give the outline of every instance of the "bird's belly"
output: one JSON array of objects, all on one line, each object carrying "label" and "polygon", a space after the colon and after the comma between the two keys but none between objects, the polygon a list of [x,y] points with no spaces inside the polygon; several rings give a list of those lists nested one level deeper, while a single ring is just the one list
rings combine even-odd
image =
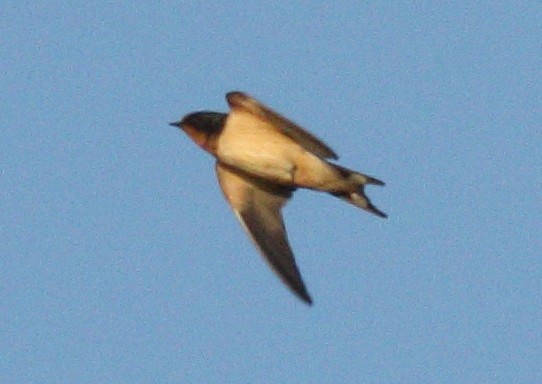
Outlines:
[{"label": "bird's belly", "polygon": [[256,135],[253,137],[245,137],[241,140],[237,140],[233,143],[221,140],[216,154],[218,159],[222,162],[252,175],[283,184],[292,184],[293,182],[296,158],[304,151],[300,146],[290,140],[282,140],[281,137],[267,137],[261,138]]}]

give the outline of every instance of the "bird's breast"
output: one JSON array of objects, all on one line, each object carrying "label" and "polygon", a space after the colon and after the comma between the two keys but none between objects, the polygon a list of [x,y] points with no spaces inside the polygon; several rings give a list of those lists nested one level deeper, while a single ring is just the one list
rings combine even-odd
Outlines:
[{"label": "bird's breast", "polygon": [[247,121],[230,117],[217,143],[216,156],[220,161],[250,174],[282,183],[291,183],[293,179],[293,172],[297,158],[303,153],[304,149],[291,139],[270,126],[254,119]]}]

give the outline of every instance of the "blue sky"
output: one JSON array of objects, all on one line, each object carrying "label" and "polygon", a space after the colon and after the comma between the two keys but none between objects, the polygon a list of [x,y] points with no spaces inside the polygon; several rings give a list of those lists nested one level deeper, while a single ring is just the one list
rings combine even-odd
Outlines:
[{"label": "blue sky", "polygon": [[[315,2],[161,2],[139,6],[131,2],[88,3],[4,1],[0,18],[0,128],[0,382],[13,383],[285,383],[542,383],[542,193],[542,2],[427,2],[363,4],[357,1]],[[309,308],[294,297],[269,270],[240,227],[221,194],[214,175],[213,160],[168,123],[195,109],[227,110],[224,93],[238,89],[255,96],[321,137],[340,155],[340,163],[385,180],[387,187],[367,190],[376,205],[390,215],[385,221],[322,194],[300,190],[284,211],[292,246],[315,305]]]}]

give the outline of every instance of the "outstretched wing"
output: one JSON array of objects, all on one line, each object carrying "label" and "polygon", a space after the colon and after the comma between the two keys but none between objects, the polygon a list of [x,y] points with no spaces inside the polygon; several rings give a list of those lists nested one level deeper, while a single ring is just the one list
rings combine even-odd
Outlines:
[{"label": "outstretched wing", "polygon": [[328,146],[315,136],[288,119],[282,116],[253,98],[244,93],[235,91],[227,93],[226,98],[229,105],[232,110],[241,110],[249,113],[269,122],[270,124],[295,141],[306,150],[322,158],[327,158],[338,159],[337,154]]},{"label": "outstretched wing", "polygon": [[313,303],[304,284],[290,247],[281,214],[281,208],[292,195],[293,189],[291,188],[273,186],[239,172],[217,161],[216,171],[220,185],[224,194],[240,222],[271,267],[291,290],[303,300],[309,304]]}]

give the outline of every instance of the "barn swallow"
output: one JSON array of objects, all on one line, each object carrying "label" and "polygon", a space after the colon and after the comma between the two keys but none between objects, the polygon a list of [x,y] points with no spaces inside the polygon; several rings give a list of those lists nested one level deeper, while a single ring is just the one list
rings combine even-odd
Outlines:
[{"label": "barn swallow", "polygon": [[282,116],[255,99],[241,92],[231,92],[225,95],[230,108],[229,114],[207,111],[200,111],[187,114],[180,121],[169,124],[180,128],[198,145],[216,158],[216,172],[221,189],[240,222],[270,266],[293,292],[310,306],[312,301],[297,267],[288,239],[281,213],[281,209],[297,188],[304,188],[328,193],[364,210],[383,218],[388,216],[374,206],[364,192],[365,185],[370,184],[384,186],[383,182],[373,177],[351,170],[330,162],[326,159],[338,160],[337,154],[325,143],[293,122]]}]

